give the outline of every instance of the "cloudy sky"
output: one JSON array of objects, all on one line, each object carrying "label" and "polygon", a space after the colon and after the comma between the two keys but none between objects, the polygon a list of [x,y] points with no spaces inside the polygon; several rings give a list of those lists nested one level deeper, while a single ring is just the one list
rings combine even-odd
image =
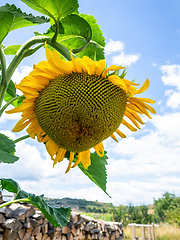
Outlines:
[{"label": "cloudy sky", "polygon": [[[105,148],[108,153],[108,164],[107,168],[108,176],[107,191],[111,197],[110,198],[100,189],[93,184],[87,177],[82,174],[78,168],[72,169],[68,174],[64,174],[68,161],[66,160],[52,168],[52,162],[45,149],[44,145],[29,139],[17,144],[16,154],[21,159],[13,165],[1,164],[0,169],[1,177],[12,178],[19,182],[20,186],[25,190],[39,195],[44,192],[45,196],[63,198],[63,197],[82,198],[107,202],[111,202],[115,205],[126,204],[130,202],[134,204],[151,204],[154,198],[160,197],[167,191],[180,197],[180,99],[180,17],[179,13],[180,5],[179,0],[129,0],[125,1],[117,0],[108,1],[104,0],[79,0],[80,6],[79,12],[94,15],[100,25],[106,40],[106,58],[108,65],[112,64],[128,66],[127,79],[131,80],[135,79],[141,86],[147,77],[150,81],[150,86],[143,96],[151,98],[157,102],[153,106],[158,114],[152,116],[152,120],[142,117],[146,123],[141,130],[134,133],[120,127],[126,134],[128,138],[120,140],[118,144],[109,138],[104,142]],[[33,30],[43,32],[49,27],[48,23],[43,26],[30,27],[10,34],[4,41],[4,45],[20,44],[33,36]],[[22,62],[13,77],[14,82],[18,82],[31,71],[33,64],[45,59],[44,49]],[[0,120],[0,131],[14,139],[27,133],[12,134],[11,130],[19,118],[18,113],[11,116],[4,114]],[[14,1],[7,0],[8,3],[14,3],[24,11],[35,13],[18,0]],[[7,56],[7,63],[11,60],[11,56]]]}]

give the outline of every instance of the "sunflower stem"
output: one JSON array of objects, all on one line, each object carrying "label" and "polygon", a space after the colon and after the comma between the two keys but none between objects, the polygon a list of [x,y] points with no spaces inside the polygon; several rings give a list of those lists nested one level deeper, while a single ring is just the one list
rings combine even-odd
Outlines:
[{"label": "sunflower stem", "polygon": [[14,143],[16,143],[26,139],[30,137],[29,135],[25,135],[25,136],[19,138],[15,140],[14,139]]},{"label": "sunflower stem", "polygon": [[52,43],[55,43],[57,39],[59,32],[59,18],[55,23],[56,28],[55,33],[51,40]]},{"label": "sunflower stem", "polygon": [[[71,60],[70,50],[64,46],[57,42],[52,42],[51,38],[50,38],[46,36],[37,36],[30,39],[22,45],[14,57],[6,71],[7,81],[7,86],[15,70],[21,62],[28,54],[29,48],[34,45],[39,43],[43,43],[47,42],[47,44],[54,48],[60,53],[68,60]],[[75,54],[74,56],[73,54],[74,58],[76,58]],[[37,50],[39,49],[38,47]]]},{"label": "sunflower stem", "polygon": [[0,47],[0,61],[2,69],[1,71],[2,75],[1,73],[0,84],[0,109],[2,104],[4,97],[8,84],[7,82],[6,69],[6,62],[4,53],[1,46]]},{"label": "sunflower stem", "polygon": [[20,96],[17,96],[13,98],[4,105],[0,110],[0,118],[2,114],[8,106],[16,100],[22,97],[24,95]]},{"label": "sunflower stem", "polygon": [[7,206],[13,203],[21,202],[25,202],[29,203],[30,202],[28,198],[24,198],[22,199],[18,199],[6,202],[7,203],[0,204],[0,208]]}]

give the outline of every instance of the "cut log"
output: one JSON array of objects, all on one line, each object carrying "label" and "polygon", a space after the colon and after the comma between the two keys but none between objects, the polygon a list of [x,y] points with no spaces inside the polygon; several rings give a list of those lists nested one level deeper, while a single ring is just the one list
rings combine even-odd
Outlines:
[{"label": "cut log", "polygon": [[62,229],[62,233],[65,234],[69,233],[70,232],[70,228],[67,226],[63,226]]},{"label": "cut log", "polygon": [[44,222],[45,221],[41,218],[40,220],[35,220],[38,222],[33,226],[38,226],[43,224]]},{"label": "cut log", "polygon": [[49,238],[48,234],[43,234],[42,240],[50,240],[50,236]]},{"label": "cut log", "polygon": [[31,239],[31,235],[30,234],[26,232],[24,235],[23,239],[21,240],[27,240]]},{"label": "cut log", "polygon": [[34,228],[27,228],[26,231],[27,232],[30,234],[32,233],[33,229]]},{"label": "cut log", "polygon": [[12,229],[5,229],[4,236],[3,240],[13,240],[18,238],[18,236],[17,232]]},{"label": "cut log", "polygon": [[0,214],[0,224],[5,222],[5,218],[3,214],[1,212]]},{"label": "cut log", "polygon": [[0,208],[0,213],[5,214],[6,209],[7,208],[4,207]]},{"label": "cut log", "polygon": [[47,223],[43,225],[42,226],[42,233],[44,234],[48,233],[48,224]]},{"label": "cut log", "polygon": [[70,222],[71,221],[75,223],[79,221],[80,219],[80,214],[79,214],[75,212],[71,212],[70,218]]},{"label": "cut log", "polygon": [[25,223],[24,226],[26,228],[32,228],[36,225],[37,221],[37,220],[32,218],[28,218]]},{"label": "cut log", "polygon": [[94,229],[90,229],[89,233],[90,231],[90,234],[96,234],[100,233],[100,229],[96,228],[92,228]]},{"label": "cut log", "polygon": [[37,213],[36,213],[33,215],[31,216],[37,220],[39,220],[43,218],[42,215],[41,215]]},{"label": "cut log", "polygon": [[0,240],[3,240],[3,236],[4,235],[0,234]]},{"label": "cut log", "polygon": [[95,227],[95,226],[93,222],[89,222],[84,226],[84,230],[88,232]]},{"label": "cut log", "polygon": [[25,229],[23,228],[19,230],[18,233],[20,240],[22,240],[25,234]]},{"label": "cut log", "polygon": [[54,237],[51,239],[56,240],[61,239],[61,233],[59,232],[55,232]]},{"label": "cut log", "polygon": [[73,228],[72,227],[71,231],[73,235],[73,236],[77,236],[79,234],[80,230],[81,229]]},{"label": "cut log", "polygon": [[1,235],[4,231],[4,227],[3,229],[0,225],[0,233]]},{"label": "cut log", "polygon": [[73,234],[72,233],[68,233],[66,237],[67,239],[68,240],[73,240]]},{"label": "cut log", "polygon": [[41,226],[38,226],[34,228],[32,232],[32,236],[38,235],[39,234],[41,230]]},{"label": "cut log", "polygon": [[13,216],[14,211],[20,206],[20,204],[14,203],[10,205],[5,208],[5,216],[9,218],[12,218]]},{"label": "cut log", "polygon": [[21,229],[22,227],[22,225],[20,221],[16,219],[13,218],[9,219],[8,219],[1,225],[5,228],[17,230]]},{"label": "cut log", "polygon": [[61,235],[61,240],[66,240],[66,236],[65,235]]},{"label": "cut log", "polygon": [[42,233],[41,232],[35,236],[35,239],[38,240],[42,240]]}]

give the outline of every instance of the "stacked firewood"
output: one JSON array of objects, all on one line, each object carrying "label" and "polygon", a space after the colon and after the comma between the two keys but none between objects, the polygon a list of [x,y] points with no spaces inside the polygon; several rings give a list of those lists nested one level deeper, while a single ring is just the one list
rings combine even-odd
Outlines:
[{"label": "stacked firewood", "polygon": [[9,206],[0,209],[0,240],[59,240],[75,240],[88,239],[113,240],[117,239],[121,240],[123,234],[122,227],[121,223],[107,222],[100,222],[93,219],[89,217],[73,212],[71,214],[70,219],[66,226],[62,227],[63,228],[57,227],[56,228],[51,224],[50,224],[41,212],[31,205],[19,203],[14,203]]}]

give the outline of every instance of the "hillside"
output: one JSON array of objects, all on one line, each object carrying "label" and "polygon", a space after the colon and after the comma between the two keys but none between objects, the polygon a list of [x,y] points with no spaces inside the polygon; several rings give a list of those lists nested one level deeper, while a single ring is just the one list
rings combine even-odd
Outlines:
[{"label": "hillside", "polygon": [[55,206],[71,207],[73,211],[74,210],[75,210],[87,212],[92,211],[93,209],[97,211],[99,209],[104,209],[105,211],[105,212],[109,209],[113,208],[114,207],[112,203],[103,203],[96,201],[88,201],[84,199],[63,198],[61,199],[50,198],[46,198],[46,202]]}]

